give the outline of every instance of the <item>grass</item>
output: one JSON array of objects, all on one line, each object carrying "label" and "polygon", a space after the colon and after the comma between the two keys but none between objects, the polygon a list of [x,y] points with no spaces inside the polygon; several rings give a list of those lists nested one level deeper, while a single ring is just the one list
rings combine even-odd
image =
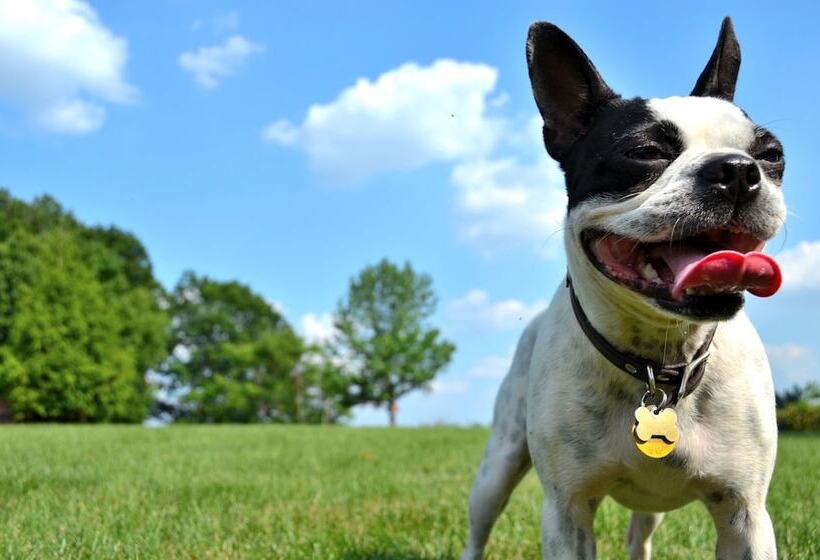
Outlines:
[{"label": "grass", "polygon": [[[401,560],[457,558],[465,536],[467,494],[488,433],[483,429],[367,429],[265,426],[194,426],[153,429],[113,426],[13,426],[0,429],[0,556],[4,558],[193,558],[304,558],[358,560],[396,559]],[[820,558],[820,518],[818,474],[820,467],[820,436],[783,435],[769,503],[783,560]],[[489,554],[492,559],[538,558],[541,492],[534,474],[529,475],[518,489],[492,535]],[[694,504],[668,515],[655,537],[656,559],[713,558],[715,533],[704,507]],[[629,512],[607,499],[595,520],[600,559],[624,558],[623,538]]]}]

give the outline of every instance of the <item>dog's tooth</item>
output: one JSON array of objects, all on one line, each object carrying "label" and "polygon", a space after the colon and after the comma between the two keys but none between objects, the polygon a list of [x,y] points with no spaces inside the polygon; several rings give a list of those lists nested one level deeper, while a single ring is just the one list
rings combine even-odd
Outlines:
[{"label": "dog's tooth", "polygon": [[688,295],[694,295],[695,293],[695,289],[693,288],[688,288],[685,290],[685,294]]},{"label": "dog's tooth", "polygon": [[644,279],[651,281],[659,280],[659,275],[650,263],[647,263],[641,267],[641,273]]}]

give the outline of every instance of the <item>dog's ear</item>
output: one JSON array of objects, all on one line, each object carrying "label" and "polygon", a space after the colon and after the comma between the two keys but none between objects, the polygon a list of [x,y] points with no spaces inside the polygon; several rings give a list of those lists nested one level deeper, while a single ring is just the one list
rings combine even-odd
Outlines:
[{"label": "dog's ear", "polygon": [[560,162],[568,149],[589,127],[596,108],[617,96],[606,84],[582,49],[565,33],[555,25],[545,22],[538,22],[530,25],[527,44],[527,58],[529,74],[536,103],[544,121],[544,138],[547,150],[552,157]]},{"label": "dog's ear", "polygon": [[714,97],[729,101],[733,101],[741,60],[740,47],[735,34],[732,22],[730,17],[725,17],[722,23],[717,44],[706,66],[700,76],[691,94],[693,96]]}]

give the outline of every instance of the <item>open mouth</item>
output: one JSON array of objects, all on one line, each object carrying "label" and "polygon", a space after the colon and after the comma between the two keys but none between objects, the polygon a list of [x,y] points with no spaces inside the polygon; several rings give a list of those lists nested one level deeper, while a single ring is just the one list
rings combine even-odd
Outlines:
[{"label": "open mouth", "polygon": [[779,266],[773,258],[761,252],[765,243],[741,228],[732,225],[707,231],[691,237],[657,242],[642,242],[626,237],[597,230],[585,230],[582,235],[582,241],[590,259],[602,273],[611,279],[639,293],[655,300],[663,307],[677,311],[688,308],[689,314],[708,316],[732,314],[742,306],[744,290],[763,298],[771,296],[780,288],[782,278]]}]

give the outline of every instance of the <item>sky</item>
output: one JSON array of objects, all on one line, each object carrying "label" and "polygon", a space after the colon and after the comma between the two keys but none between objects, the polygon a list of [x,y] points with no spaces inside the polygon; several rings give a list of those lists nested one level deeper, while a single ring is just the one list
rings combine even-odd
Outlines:
[{"label": "sky", "polygon": [[[820,5],[807,2],[782,3],[777,8],[748,2],[688,2],[684,11],[679,3],[481,2],[237,2],[172,0],[164,2],[88,2],[77,0],[0,1],[0,184],[25,201],[48,192],[86,223],[116,225],[137,234],[149,251],[158,279],[170,289],[187,268],[221,280],[239,279],[270,300],[306,338],[317,341],[332,335],[332,313],[353,274],[385,257],[431,275],[440,304],[432,320],[458,348],[452,363],[427,391],[418,391],[399,401],[400,424],[489,423],[494,396],[523,327],[549,300],[565,273],[561,229],[565,200],[561,174],[540,145],[539,120],[527,77],[523,45],[529,24],[539,19],[557,23],[581,44],[611,87],[626,97],[687,95],[712,51],[722,16],[732,15],[744,55],[735,102],[779,136],[786,148],[785,192],[790,211],[786,230],[768,246],[784,268],[785,287],[772,299],[749,298],[747,309],[767,346],[778,389],[820,378],[820,192],[813,174],[820,110],[816,98],[820,44],[815,31]],[[352,424],[386,424],[386,412],[360,407]]]}]

